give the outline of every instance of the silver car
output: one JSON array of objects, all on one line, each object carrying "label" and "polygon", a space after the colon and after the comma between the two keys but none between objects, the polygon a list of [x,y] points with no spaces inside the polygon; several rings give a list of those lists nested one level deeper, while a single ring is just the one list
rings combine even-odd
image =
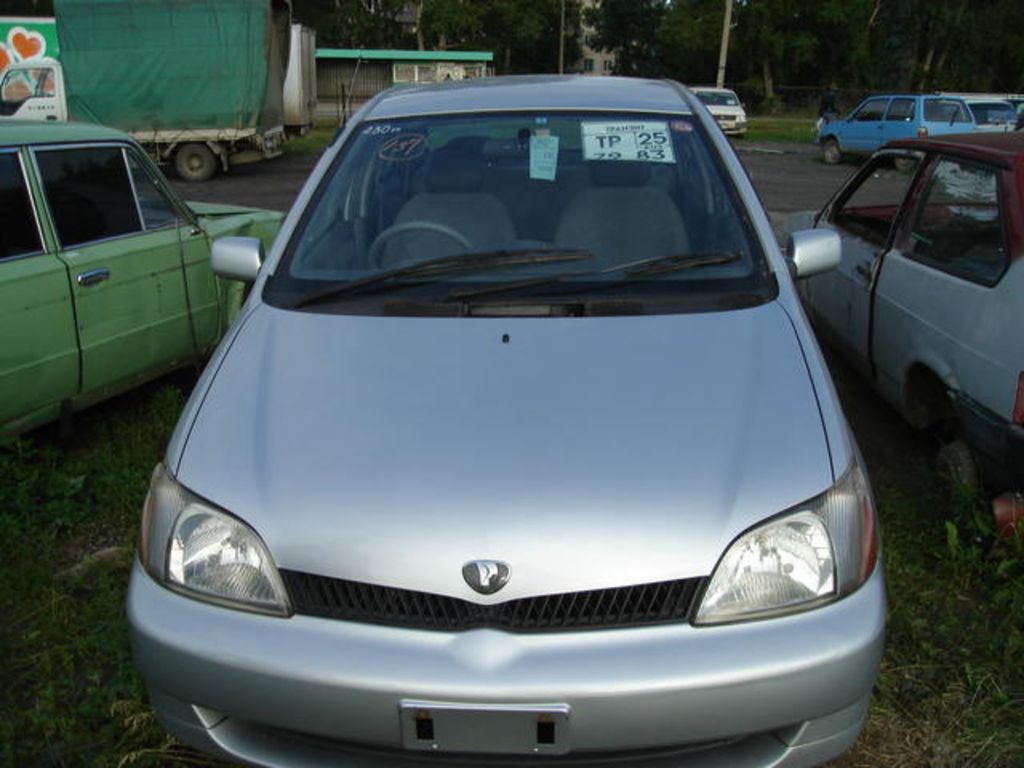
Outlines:
[{"label": "silver car", "polygon": [[389,91],[366,105],[326,151],[264,260],[258,241],[230,237],[214,245],[217,272],[253,283],[248,302],[198,384],[151,484],[128,600],[134,653],[160,720],[176,738],[208,751],[264,766],[439,766],[454,765],[809,766],[843,753],[862,729],[882,651],[885,607],[875,508],[861,460],[791,280],[835,266],[839,247],[835,232],[795,232],[784,259],[757,197],[728,142],[690,92],[675,83],[609,78],[502,78]]}]

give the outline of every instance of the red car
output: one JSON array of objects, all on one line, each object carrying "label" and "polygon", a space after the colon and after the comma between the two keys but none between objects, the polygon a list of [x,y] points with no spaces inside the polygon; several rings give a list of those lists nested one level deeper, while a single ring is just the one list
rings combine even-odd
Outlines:
[{"label": "red car", "polygon": [[[813,219],[813,226],[835,229],[843,238],[840,268],[802,281],[799,289],[818,329],[835,343],[914,427],[931,431],[941,440],[940,458],[952,476],[972,484],[982,475],[991,491],[1024,489],[1024,280],[1024,133],[976,133],[891,142],[879,150]],[[794,230],[808,226],[807,220],[791,222]]]}]

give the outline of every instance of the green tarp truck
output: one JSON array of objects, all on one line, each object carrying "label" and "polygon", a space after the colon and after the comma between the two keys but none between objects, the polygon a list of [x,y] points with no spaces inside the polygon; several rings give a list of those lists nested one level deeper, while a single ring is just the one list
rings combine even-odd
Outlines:
[{"label": "green tarp truck", "polygon": [[233,164],[278,155],[285,136],[283,87],[289,55],[290,6],[287,0],[54,0],[60,58],[11,63],[0,82],[0,119],[82,120],[111,126],[130,133],[160,162],[173,162],[180,176],[190,180],[202,180]]}]

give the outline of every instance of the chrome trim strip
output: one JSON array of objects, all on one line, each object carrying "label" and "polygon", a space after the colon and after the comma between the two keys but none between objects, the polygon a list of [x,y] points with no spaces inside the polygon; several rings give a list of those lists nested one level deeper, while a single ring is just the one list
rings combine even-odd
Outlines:
[{"label": "chrome trim strip", "polygon": [[146,223],[142,211],[139,199],[138,191],[129,161],[126,147],[122,146],[121,149],[122,160],[129,183],[140,227],[143,232],[147,231]]}]

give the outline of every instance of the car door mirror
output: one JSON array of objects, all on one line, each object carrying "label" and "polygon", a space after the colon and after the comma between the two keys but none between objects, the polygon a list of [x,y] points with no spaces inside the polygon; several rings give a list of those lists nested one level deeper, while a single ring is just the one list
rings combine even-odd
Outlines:
[{"label": "car door mirror", "polygon": [[795,279],[802,279],[834,269],[840,264],[841,238],[835,231],[828,229],[810,229],[794,232],[787,238],[786,253]]},{"label": "car door mirror", "polygon": [[232,236],[218,239],[213,242],[211,253],[211,263],[214,273],[223,278],[245,282],[253,282],[256,278],[264,258],[264,247],[260,238]]}]

